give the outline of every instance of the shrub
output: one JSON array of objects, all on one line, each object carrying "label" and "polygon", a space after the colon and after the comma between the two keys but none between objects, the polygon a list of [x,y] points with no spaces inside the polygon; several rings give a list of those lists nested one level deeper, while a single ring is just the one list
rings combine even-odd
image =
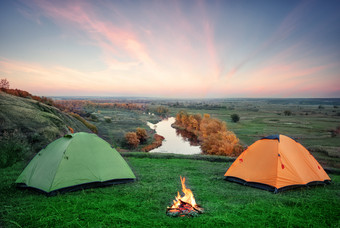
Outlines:
[{"label": "shrub", "polygon": [[5,132],[3,134],[0,138],[0,168],[3,168],[8,167],[12,165],[18,161],[24,160],[24,156],[29,152],[29,146],[23,136],[16,130],[15,131],[11,133]]},{"label": "shrub", "polygon": [[107,116],[105,116],[104,119],[107,123],[111,123],[112,122],[112,118]]},{"label": "shrub", "polygon": [[91,113],[90,118],[91,116],[92,121],[98,121],[98,118],[97,113]]},{"label": "shrub", "polygon": [[232,122],[236,122],[235,123],[239,121],[240,119],[239,115],[237,114],[232,114],[231,116]]},{"label": "shrub", "polygon": [[138,138],[136,133],[134,132],[127,132],[125,135],[126,144],[131,148],[135,148],[139,145],[140,141]]},{"label": "shrub", "polygon": [[340,126],[336,126],[338,127],[334,130],[330,130],[331,134],[331,137],[335,137],[340,134]]},{"label": "shrub", "polygon": [[86,127],[92,131],[92,132],[97,134],[98,132],[98,130],[96,126],[88,122],[79,115],[75,113],[69,113],[69,114],[77,119],[83,123]]},{"label": "shrub", "polygon": [[290,110],[285,110],[284,113],[285,116],[289,116],[293,114],[292,113]]},{"label": "shrub", "polygon": [[148,137],[146,130],[143,128],[137,128],[136,131],[137,138],[139,139],[140,143],[142,143],[146,142],[146,141]]}]

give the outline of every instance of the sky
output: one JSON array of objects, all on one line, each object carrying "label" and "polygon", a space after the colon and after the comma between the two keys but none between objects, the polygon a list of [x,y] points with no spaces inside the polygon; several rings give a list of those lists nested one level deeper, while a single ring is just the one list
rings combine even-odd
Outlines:
[{"label": "sky", "polygon": [[283,1],[259,0],[224,0],[218,1],[180,0],[176,1],[168,0],[143,1],[107,0],[52,1],[42,0],[0,0],[0,78],[7,78],[11,87],[21,89],[40,96],[131,96],[181,98],[287,98],[340,97],[340,1],[334,0]]}]

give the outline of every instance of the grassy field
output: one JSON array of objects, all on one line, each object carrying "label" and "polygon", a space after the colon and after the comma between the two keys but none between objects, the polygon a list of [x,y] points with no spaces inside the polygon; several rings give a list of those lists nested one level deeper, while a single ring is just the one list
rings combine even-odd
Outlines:
[{"label": "grassy field", "polygon": [[[137,227],[214,227],[243,227],[247,226],[258,227],[340,227],[340,175],[329,175],[334,183],[330,185],[299,189],[276,194],[225,181],[222,177],[231,163],[221,160],[213,162],[202,160],[195,160],[188,156],[179,156],[175,158],[165,155],[148,155],[148,158],[141,158],[139,152],[126,158],[139,180],[133,183],[102,188],[90,189],[49,197],[27,190],[17,189],[12,185],[24,167],[22,163],[0,170],[0,198],[1,226],[8,227]],[[179,175],[186,177],[186,186],[192,189],[197,202],[205,209],[205,213],[196,218],[173,218],[166,216],[165,211],[181,188]],[[208,156],[201,159],[209,159]]]},{"label": "grassy field", "polygon": [[[340,227],[340,175],[329,174],[333,182],[331,185],[299,189],[276,194],[224,181],[223,175],[231,164],[231,158],[199,155],[190,156],[125,152],[124,155],[138,178],[134,183],[103,188],[89,189],[48,198],[33,191],[16,189],[13,184],[25,166],[25,162],[20,162],[9,167],[0,169],[0,227],[118,227],[122,226],[133,227],[191,226],[196,227],[246,227]],[[325,104],[316,100],[306,102],[293,100],[282,102],[266,100],[250,100],[245,99],[230,101],[196,102],[176,103],[172,101],[155,101],[149,105],[169,107],[171,117],[175,116],[178,111],[185,110],[190,113],[209,113],[213,117],[226,121],[229,129],[235,132],[244,145],[249,145],[264,136],[272,134],[284,134],[295,138],[310,150],[323,166],[334,168],[339,172],[340,164],[340,141],[339,135],[332,136],[331,131],[340,126],[340,110],[337,104]],[[119,109],[106,109],[95,110],[95,117],[91,122],[98,127],[99,135],[115,147],[121,147],[126,132],[135,131],[138,126],[147,129],[146,120],[155,123],[159,121],[160,117],[142,112]],[[187,177],[187,187],[192,189],[198,203],[205,209],[205,213],[195,218],[171,218],[165,215],[166,207],[170,205],[181,187],[179,176]],[[230,115],[235,113],[242,117],[238,123],[231,122]],[[283,115],[286,110],[290,110],[291,116]],[[149,129],[149,135],[154,133]]]},{"label": "grassy field", "polygon": [[[95,114],[96,120],[88,121],[97,126],[98,130],[98,135],[103,138],[115,147],[119,149],[120,147],[124,146],[124,137],[127,132],[134,131],[139,127],[143,128],[147,130],[149,135],[149,143],[151,143],[154,131],[149,128],[146,123],[148,121],[154,123],[156,123],[162,119],[155,115],[150,115],[142,111],[134,110],[133,111],[129,110],[113,108],[100,108],[102,109],[97,109]],[[140,149],[141,148],[146,145],[140,145]],[[111,121],[107,122],[108,117]]]},{"label": "grassy field", "polygon": [[[187,107],[171,108],[171,115],[175,115],[179,111],[183,109],[191,113],[209,113],[214,117],[222,120],[226,122],[228,127],[235,132],[242,141],[246,144],[251,144],[260,137],[272,134],[286,134],[299,139],[303,143],[308,146],[317,145],[340,147],[340,142],[339,137],[331,137],[330,130],[335,130],[336,126],[340,126],[340,108],[335,105],[323,105],[297,104],[288,102],[283,104],[279,103],[273,103],[264,99],[254,100],[241,99],[236,101],[222,102],[217,102],[218,108],[210,108],[203,106],[202,108],[196,109],[189,105]],[[230,116],[232,114],[238,114],[241,118],[238,123],[232,123]],[[287,110],[292,112],[290,116],[285,116],[283,112]]]},{"label": "grassy field", "polygon": [[[340,109],[338,105],[339,99],[332,100],[304,99],[287,99],[283,100],[277,99],[272,100],[260,99],[237,99],[228,101],[213,101],[204,103],[200,102],[187,102],[170,108],[171,115],[174,115],[181,110],[186,110],[189,114],[198,113],[208,113],[213,117],[226,121],[228,129],[234,131],[244,145],[250,145],[264,136],[275,134],[283,134],[295,138],[303,145],[308,148],[317,159],[320,160],[321,164],[330,167],[340,168],[340,135],[332,136],[331,131],[340,126]],[[240,121],[236,123],[231,121],[231,114],[238,114],[240,117]],[[291,115],[283,115],[286,110],[291,112]],[[328,104],[333,102],[335,104]]]},{"label": "grassy field", "polygon": [[[187,101],[178,102],[169,100],[163,101],[157,100],[147,103],[151,109],[161,105],[169,108],[169,115],[174,116],[181,110],[186,110],[189,114],[198,113],[207,113],[214,117],[222,120],[226,122],[229,129],[234,131],[244,145],[250,145],[259,139],[265,136],[275,134],[283,134],[295,138],[310,151],[323,166],[333,168],[340,169],[340,135],[332,136],[331,131],[340,126],[340,110],[339,106],[340,99],[245,99],[233,99],[235,100]],[[135,131],[138,126],[147,129],[150,137],[147,143],[151,143],[152,139],[153,131],[146,125],[146,121],[157,123],[161,118],[155,115],[150,115],[141,111],[130,111],[132,110],[102,108],[102,109],[95,110],[97,119],[90,122],[96,125],[99,131],[99,135],[115,147],[119,149],[124,146],[124,136],[127,131]],[[240,117],[240,121],[236,123],[231,121],[231,114],[238,114]],[[290,111],[291,115],[284,115],[284,111]],[[111,122],[104,121],[107,117],[111,118]],[[140,149],[145,145],[140,145],[136,150]]]}]

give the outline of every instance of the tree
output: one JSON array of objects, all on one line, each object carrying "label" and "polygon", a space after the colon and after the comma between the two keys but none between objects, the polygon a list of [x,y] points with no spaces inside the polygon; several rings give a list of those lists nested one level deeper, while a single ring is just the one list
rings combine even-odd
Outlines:
[{"label": "tree", "polygon": [[139,139],[140,143],[142,143],[146,142],[146,141],[148,137],[146,130],[143,128],[137,128],[136,131],[137,138]]},{"label": "tree", "polygon": [[241,152],[241,147],[239,144],[239,140],[233,132],[229,131],[219,131],[217,132],[209,135],[205,138],[204,139],[202,144],[201,147],[204,153],[209,154],[217,155],[232,156],[238,156]]},{"label": "tree", "polygon": [[232,114],[231,117],[232,121],[236,123],[237,122],[241,119],[240,118],[238,114]]},{"label": "tree", "polygon": [[289,110],[285,110],[284,113],[285,116],[289,116],[293,113]]},{"label": "tree", "polygon": [[139,145],[140,141],[138,138],[136,133],[134,132],[127,132],[125,135],[125,139],[127,144],[132,148],[136,148]]},{"label": "tree", "polygon": [[207,137],[218,132],[221,132],[226,131],[227,127],[226,127],[225,123],[217,119],[211,118],[203,118],[202,122],[200,126],[200,139],[202,140]]},{"label": "tree", "polygon": [[1,79],[0,82],[0,89],[9,89],[10,85],[8,80],[5,78],[6,79]]}]

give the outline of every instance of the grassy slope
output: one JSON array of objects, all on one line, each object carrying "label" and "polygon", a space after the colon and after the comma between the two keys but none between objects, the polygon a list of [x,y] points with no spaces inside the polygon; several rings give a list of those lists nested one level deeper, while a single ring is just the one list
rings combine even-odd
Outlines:
[{"label": "grassy slope", "polygon": [[[89,226],[112,226],[154,227],[167,226],[222,227],[231,226],[278,227],[294,226],[305,227],[310,226],[319,227],[340,226],[340,175],[330,175],[334,183],[324,187],[320,186],[308,189],[302,189],[276,194],[224,181],[223,175],[231,163],[202,161],[187,159],[170,159],[165,156],[156,155],[149,158],[141,158],[134,156],[126,158],[139,180],[134,183],[95,189],[91,189],[50,197],[26,190],[20,190],[13,187],[13,183],[22,170],[23,165],[19,163],[12,167],[0,170],[0,216],[2,225],[11,227],[52,227],[57,226],[61,227],[70,226],[74,227]],[[187,177],[187,187],[191,188],[198,202],[205,210],[204,214],[196,218],[171,218],[165,215],[166,207],[170,205],[175,196],[180,189],[180,175]]]},{"label": "grassy slope", "polygon": [[32,144],[34,148],[32,149],[40,149],[52,141],[68,132],[67,126],[71,127],[76,131],[84,131],[89,132],[89,130],[79,121],[55,108],[31,99],[18,97],[1,92],[0,93],[0,136],[5,132],[11,133],[16,130],[16,134],[21,134],[27,139],[28,143]]}]

